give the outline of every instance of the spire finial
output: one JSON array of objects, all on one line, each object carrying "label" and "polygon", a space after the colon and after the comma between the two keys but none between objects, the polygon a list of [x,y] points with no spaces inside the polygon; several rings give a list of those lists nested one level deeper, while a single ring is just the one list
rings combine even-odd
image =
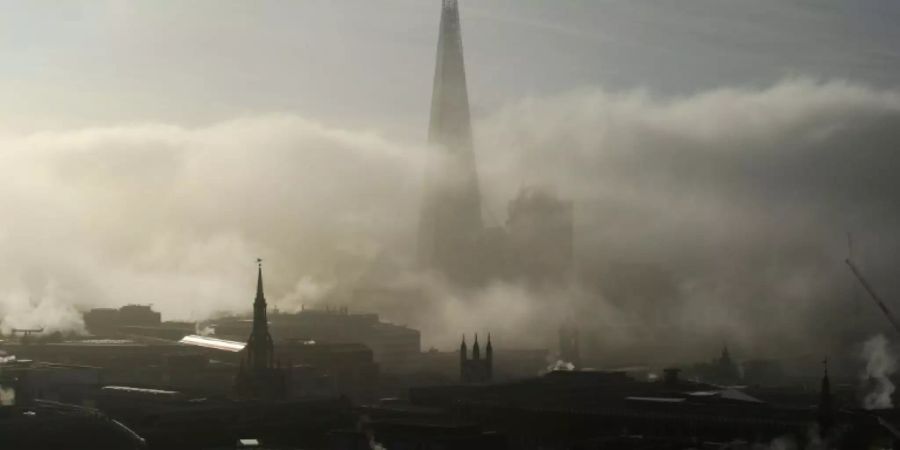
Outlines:
[{"label": "spire finial", "polygon": [[258,300],[264,300],[263,280],[262,275],[262,259],[257,257],[258,271],[258,278],[256,298]]}]

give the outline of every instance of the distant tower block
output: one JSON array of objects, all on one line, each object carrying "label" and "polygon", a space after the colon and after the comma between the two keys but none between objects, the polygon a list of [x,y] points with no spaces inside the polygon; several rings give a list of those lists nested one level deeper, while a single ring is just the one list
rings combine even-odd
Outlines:
[{"label": "distant tower block", "polygon": [[427,166],[418,240],[418,259],[421,266],[442,273],[452,281],[471,284],[479,280],[483,271],[479,270],[478,243],[483,231],[479,185],[473,148],[471,125],[457,0],[444,0],[441,15],[429,129],[429,154]]}]

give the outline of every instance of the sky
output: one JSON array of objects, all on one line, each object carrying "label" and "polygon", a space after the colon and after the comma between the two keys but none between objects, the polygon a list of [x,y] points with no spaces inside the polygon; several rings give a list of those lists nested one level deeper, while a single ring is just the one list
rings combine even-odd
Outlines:
[{"label": "sky", "polygon": [[[854,256],[887,299],[900,296],[892,270],[900,261],[900,210],[897,206],[900,131],[900,5],[891,1],[684,0],[676,2],[633,0],[564,1],[460,0],[462,30],[486,223],[503,225],[507,204],[523,185],[551,186],[574,203],[578,283],[560,292],[541,292],[513,283],[498,283],[464,296],[432,281],[402,276],[414,248],[440,3],[426,0],[190,1],[0,1],[0,206],[0,332],[16,325],[79,331],[79,308],[151,302],[168,319],[200,320],[221,311],[248,311],[255,286],[255,257],[265,259],[269,302],[287,310],[351,291],[362,280],[374,280],[426,293],[411,305],[398,299],[360,300],[351,309],[378,312],[387,320],[421,328],[425,345],[452,349],[461,332],[495,330],[495,337],[548,347],[558,322],[575,313],[598,353],[655,342],[657,353],[675,356],[707,351],[694,343],[730,341],[743,354],[770,355],[807,352],[817,338],[853,343],[885,326],[844,267],[847,231],[854,234]],[[641,280],[626,287],[626,301],[609,294],[618,279]],[[660,350],[660,342],[676,343],[671,330],[689,344]]]},{"label": "sky", "polygon": [[[12,132],[117,124],[156,122],[197,125],[262,113],[291,113],[383,130],[403,139],[420,139],[426,124],[439,9],[438,1],[417,0],[219,1],[5,1],[0,26],[0,94],[0,129]],[[723,86],[764,87],[790,76],[853,80],[878,87],[896,87],[900,68],[900,6],[890,0],[839,1],[764,0],[755,2],[708,0],[679,1],[617,0],[551,2],[535,0],[494,0],[460,3],[473,109],[482,117],[509,101],[524,97],[556,94],[576,88],[600,86],[612,89],[644,89],[663,96],[685,95]]]}]

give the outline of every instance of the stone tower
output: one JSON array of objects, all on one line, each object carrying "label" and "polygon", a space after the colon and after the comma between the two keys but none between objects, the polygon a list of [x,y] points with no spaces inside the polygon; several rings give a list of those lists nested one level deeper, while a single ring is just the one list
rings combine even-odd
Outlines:
[{"label": "stone tower", "polygon": [[468,354],[464,335],[460,348],[460,379],[461,383],[487,383],[492,381],[493,377],[493,348],[490,335],[489,333],[484,358],[481,354],[477,334],[476,334],[472,349],[471,358]]}]

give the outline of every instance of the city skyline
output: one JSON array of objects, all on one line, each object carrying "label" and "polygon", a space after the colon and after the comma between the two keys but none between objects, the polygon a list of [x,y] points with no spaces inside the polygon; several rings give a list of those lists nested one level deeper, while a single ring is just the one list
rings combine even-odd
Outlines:
[{"label": "city skyline", "polygon": [[[0,219],[0,259],[15,262],[0,274],[3,326],[79,329],[77,308],[151,302],[167,317],[196,321],[220,312],[247,310],[243,289],[247,265],[258,255],[272,262],[270,304],[289,310],[336,298],[355,308],[378,310],[387,320],[423,328],[426,343],[450,348],[462,327],[487,329],[539,343],[554,335],[557,323],[577,309],[607,346],[638,339],[639,323],[668,320],[697,334],[767,351],[801,350],[821,321],[843,318],[854,280],[845,277],[846,232],[854,233],[860,262],[889,297],[900,291],[887,275],[900,245],[892,202],[899,93],[886,81],[894,63],[886,47],[895,31],[877,25],[892,15],[869,3],[847,11],[836,5],[715,6],[702,2],[659,11],[641,3],[610,3],[574,14],[571,6],[549,12],[544,21],[525,20],[546,11],[537,3],[460,3],[485,230],[506,228],[513,203],[524,187],[549,185],[572,204],[578,290],[546,293],[506,280],[464,297],[411,273],[421,200],[440,4],[401,2],[383,4],[312,2],[282,10],[273,2],[252,10],[223,6],[207,17],[190,6],[79,3],[43,14],[45,6],[18,6],[13,13],[30,27],[13,24],[3,29],[33,44],[9,50],[12,71],[0,83],[15,98],[1,107],[17,120],[3,121],[0,198],[11,212]],[[387,298],[353,301],[351,292],[374,281],[413,286],[430,294],[412,308]],[[840,24],[870,24],[864,32],[821,55],[804,47],[829,40],[818,35]],[[757,325],[769,308],[786,308],[777,346]],[[697,37],[727,35],[746,8],[763,15],[729,40]],[[797,47],[768,48],[762,39],[782,39],[798,23]],[[589,39],[584,27],[595,18],[606,40]],[[317,7],[322,15],[317,27],[298,27],[290,19],[309,21]],[[709,22],[685,19],[695,9],[716,13]],[[662,58],[646,40],[672,50],[680,59]],[[647,277],[655,280],[630,298],[630,284]],[[143,95],[171,106],[157,111],[138,99]],[[859,319],[881,324],[874,312],[856,308]],[[608,69],[631,74],[615,82],[601,75]],[[640,47],[619,55],[618,45]],[[393,13],[409,19],[397,27]],[[868,55],[869,65],[851,63]],[[343,110],[323,112],[326,103]],[[758,67],[753,55],[767,55]]]},{"label": "city skyline", "polygon": [[151,0],[9,1],[0,23],[0,154],[0,448],[39,449],[101,448],[122,450],[260,448],[338,450],[422,448],[463,449],[762,449],[850,450],[900,447],[897,349],[900,249],[900,26],[900,2],[826,0],[604,0],[573,2],[530,0]]},{"label": "city skyline", "polygon": [[[140,123],[164,123],[195,127],[250,115],[290,112],[331,123],[337,121],[361,128],[383,130],[394,140],[418,142],[426,135],[428,99],[439,2],[400,0],[377,2],[352,1],[260,2],[251,6],[239,1],[179,3],[116,0],[100,2],[9,2],[0,24],[5,71],[0,74],[0,89],[6,100],[0,107],[0,132],[14,133]],[[682,96],[728,86],[762,89],[786,78],[804,76],[822,80],[843,79],[883,88],[897,87],[900,59],[896,49],[899,6],[889,2],[814,2],[768,0],[760,2],[693,0],[673,5],[617,0],[549,5],[541,1],[494,0],[462,3],[470,63],[481,70],[469,74],[475,118],[480,119],[508,103],[526,96],[546,97],[585,87],[603,86],[614,91],[644,89],[661,97]],[[387,115],[381,108],[389,102],[392,108]]]}]

